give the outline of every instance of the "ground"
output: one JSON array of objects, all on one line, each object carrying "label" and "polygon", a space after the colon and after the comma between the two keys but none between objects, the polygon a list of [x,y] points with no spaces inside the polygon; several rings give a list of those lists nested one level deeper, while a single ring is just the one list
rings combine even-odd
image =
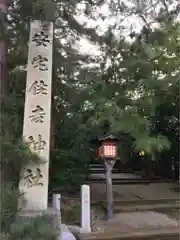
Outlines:
[{"label": "ground", "polygon": [[[80,234],[80,239],[86,240],[100,239],[104,240],[127,239],[146,239],[149,235],[149,239],[159,240],[162,239],[179,239],[179,209],[179,193],[174,183],[129,184],[113,185],[114,211],[117,206],[115,205],[119,203],[120,209],[124,211],[120,213],[115,213],[113,218],[107,221],[105,213],[101,207],[102,203],[106,201],[106,185],[103,183],[92,183],[90,187],[91,191],[91,202],[101,202],[96,218],[93,223],[93,232],[89,234],[89,236]],[[150,210],[135,211],[129,210],[138,202],[138,207],[142,208],[142,202],[144,202],[146,208],[153,208]],[[152,210],[156,207],[161,209],[160,211],[156,209]],[[155,203],[153,206],[152,202]]]},{"label": "ground", "polygon": [[[134,205],[131,203],[138,201],[147,201],[146,208],[148,208],[149,203],[151,206],[151,202],[156,200],[161,201],[167,201],[164,208],[162,208],[161,202],[160,203],[161,211],[158,210],[154,213],[158,214],[162,214],[162,218],[161,221],[163,221],[163,215],[166,219],[167,216],[170,219],[179,220],[180,215],[178,210],[173,208],[169,207],[169,204],[173,205],[179,198],[179,193],[175,183],[153,183],[149,184],[129,184],[113,185],[113,196],[114,202],[118,201],[122,211],[123,203],[127,202],[126,209],[122,212],[126,212],[127,208],[130,211],[128,208],[128,202],[131,208]],[[99,201],[106,202],[106,185],[103,183],[92,183],[90,187],[91,189],[91,201],[94,202]],[[96,219],[96,224],[95,222],[94,227],[97,231],[100,222],[103,222],[103,217],[105,220],[105,217],[102,210],[102,213],[98,215]],[[94,175],[97,179],[98,175],[102,178],[104,173],[96,173]],[[121,174],[121,178],[133,177],[128,175],[125,176]],[[113,174],[113,178],[116,178],[117,174]],[[176,204],[179,206],[179,203]],[[116,203],[113,204],[116,205]]]},{"label": "ground", "polygon": [[[91,215],[92,237],[95,236],[92,232],[99,234],[103,234],[103,232],[107,232],[107,236],[111,236],[114,234],[118,235],[127,234],[135,234],[136,231],[142,234],[163,234],[166,232],[170,234],[170,238],[177,235],[178,222],[179,216],[178,206],[179,193],[174,183],[162,183],[140,184],[129,184],[113,185],[114,209],[116,211],[113,218],[107,221],[106,212],[104,205],[106,202],[106,183],[90,183],[91,195]],[[80,191],[74,198],[70,197],[62,197],[61,203],[62,217],[62,221],[67,224],[74,224],[80,226]],[[98,239],[107,239],[102,235],[100,238],[100,235]],[[158,207],[162,210],[157,210]],[[119,210],[117,207],[119,203]],[[135,208],[137,203],[137,209]],[[139,207],[142,210],[138,210]]]}]

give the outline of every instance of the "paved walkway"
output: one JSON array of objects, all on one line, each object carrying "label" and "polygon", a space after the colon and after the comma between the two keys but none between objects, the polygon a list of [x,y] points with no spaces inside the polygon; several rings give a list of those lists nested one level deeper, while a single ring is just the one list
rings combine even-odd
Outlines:
[{"label": "paved walkway", "polygon": [[179,226],[178,221],[175,220],[164,214],[155,212],[153,211],[144,211],[146,212],[141,212],[121,213],[117,214],[111,219],[107,221],[103,224],[99,225],[100,231],[105,231],[116,229],[117,227],[119,228],[121,232],[127,232],[135,230],[146,229],[146,230],[151,229],[158,229],[164,227],[177,227]]},{"label": "paved walkway", "polygon": [[168,217],[167,215],[158,213],[151,211],[144,212],[140,212],[122,213],[118,214],[111,219],[106,222],[98,224],[96,232],[83,235],[80,234],[80,239],[92,240],[99,239],[104,239],[102,240],[109,239],[146,239],[148,239],[144,237],[153,237],[153,239],[163,239],[164,236],[169,237],[165,239],[172,239],[173,236],[176,236],[176,239],[178,239],[179,231],[179,225],[177,221]]},{"label": "paved walkway", "polygon": [[[93,183],[90,185],[91,197],[91,201],[104,201],[106,198],[106,184],[102,183]],[[117,192],[116,193],[114,190],[113,195],[114,200],[119,199],[123,197],[124,199],[124,194],[123,196]],[[134,199],[138,199],[134,196],[132,196]],[[130,196],[128,196],[128,200],[130,197]]]},{"label": "paved walkway", "polygon": [[[142,177],[140,176],[134,175],[136,174],[126,173],[112,173],[112,178],[115,179],[142,179]],[[92,178],[100,178],[104,179],[106,178],[104,173],[94,173],[89,176]]]},{"label": "paved walkway", "polygon": [[[128,185],[124,184],[118,185],[113,185],[113,196],[114,200],[130,201],[143,199],[147,200],[168,199],[179,199],[179,194],[176,190],[175,192],[174,184],[170,183],[152,183],[154,184],[142,185],[143,184],[135,185]],[[91,200],[94,201],[102,201],[106,199],[106,184],[102,183],[92,183],[90,187],[91,191]]]},{"label": "paved walkway", "polygon": [[[105,170],[103,164],[91,164],[90,167],[90,171],[91,173],[89,177],[92,178],[98,179],[97,178],[105,179]],[[142,179],[142,177],[132,173],[121,173],[120,170],[115,167],[113,167],[112,172],[112,178],[115,179]]]},{"label": "paved walkway", "polygon": [[[179,199],[179,193],[175,190],[176,187],[174,183],[152,183],[148,184],[131,184],[133,185],[127,184],[113,185],[113,190],[114,198],[117,199],[121,199],[127,201],[142,199],[148,200],[163,199]],[[92,183],[91,186],[92,197],[98,200],[98,197],[101,201],[102,200],[106,198],[106,184],[104,183]],[[122,173],[118,174],[114,173],[112,177],[115,179],[121,178],[124,179],[139,178],[141,177],[134,174],[126,173]],[[96,178],[101,178],[105,179],[105,177],[104,173],[97,173],[91,175]]]},{"label": "paved walkway", "polygon": [[[132,173],[121,173],[120,170],[115,167],[112,170],[112,178],[115,179],[142,179],[142,177]],[[90,178],[98,178],[105,179],[105,171],[103,165],[99,164],[98,166],[97,164],[95,165],[91,164],[90,170],[92,173],[90,174]],[[95,172],[98,171],[97,173]]]},{"label": "paved walkway", "polygon": [[142,185],[143,184],[135,185],[117,185],[113,186],[113,190],[117,193],[122,195],[125,194],[130,193],[140,199],[152,200],[159,199],[179,199],[179,194],[175,189],[175,184],[171,183],[150,183],[152,184]]}]

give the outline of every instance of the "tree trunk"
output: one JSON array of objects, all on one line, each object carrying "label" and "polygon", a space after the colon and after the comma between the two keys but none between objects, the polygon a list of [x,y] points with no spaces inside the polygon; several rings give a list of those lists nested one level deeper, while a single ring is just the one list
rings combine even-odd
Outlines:
[{"label": "tree trunk", "polygon": [[[0,104],[1,112],[0,114],[2,114],[3,107],[2,102],[3,104],[3,100],[6,94],[7,86],[7,53],[6,36],[6,17],[9,1],[10,0],[0,0]],[[7,178],[5,169],[2,168],[2,165],[0,168],[1,182],[5,182]]]},{"label": "tree trunk", "polygon": [[1,101],[4,97],[6,93],[7,83],[7,49],[5,36],[6,26],[6,15],[8,7],[9,1],[10,0],[0,0],[0,99]]}]

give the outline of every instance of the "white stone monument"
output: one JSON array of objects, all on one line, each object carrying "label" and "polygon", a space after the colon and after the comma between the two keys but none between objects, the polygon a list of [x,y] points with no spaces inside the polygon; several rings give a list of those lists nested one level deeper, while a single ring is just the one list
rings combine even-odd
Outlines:
[{"label": "white stone monument", "polygon": [[54,226],[55,228],[59,228],[60,230],[61,226],[61,195],[59,194],[53,194],[53,198],[52,205],[53,209],[55,212],[54,222]]},{"label": "white stone monument", "polygon": [[80,232],[83,233],[87,233],[91,232],[91,227],[90,222],[91,224],[90,206],[90,187],[87,185],[82,185],[81,188],[81,227]]},{"label": "white stone monument", "polygon": [[24,140],[29,144],[29,148],[38,155],[46,162],[42,164],[34,166],[27,166],[23,169],[19,187],[20,191],[24,192],[25,204],[22,208],[22,210],[29,211],[43,211],[47,209],[48,201],[48,186],[49,164],[50,138],[51,105],[52,66],[53,38],[53,23],[46,23],[37,20],[30,23],[30,34],[28,58],[27,77],[26,83],[25,106],[24,116],[23,135]]}]

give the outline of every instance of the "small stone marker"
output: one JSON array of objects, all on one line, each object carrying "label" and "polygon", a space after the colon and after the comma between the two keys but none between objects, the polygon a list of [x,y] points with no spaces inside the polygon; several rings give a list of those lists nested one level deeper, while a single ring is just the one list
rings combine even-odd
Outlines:
[{"label": "small stone marker", "polygon": [[55,228],[59,228],[60,230],[61,226],[61,212],[60,205],[61,195],[59,194],[53,194],[53,197],[52,206],[55,211],[56,216],[55,217],[54,222],[54,226]]},{"label": "small stone marker", "polygon": [[59,194],[53,194],[53,202],[52,203],[53,207],[55,210],[60,212],[60,205],[61,195]]},{"label": "small stone marker", "polygon": [[89,233],[91,232],[90,219],[90,187],[87,185],[82,185],[81,188],[81,233]]}]

